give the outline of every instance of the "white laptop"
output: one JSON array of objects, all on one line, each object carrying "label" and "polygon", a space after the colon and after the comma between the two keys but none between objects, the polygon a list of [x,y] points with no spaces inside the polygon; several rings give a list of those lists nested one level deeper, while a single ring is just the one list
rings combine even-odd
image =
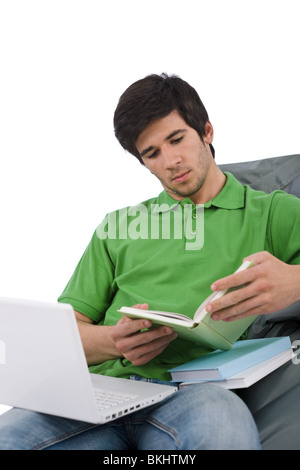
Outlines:
[{"label": "white laptop", "polygon": [[[64,304],[4,298],[0,298],[0,403],[14,407],[22,408],[92,423],[104,423],[158,402],[176,391],[177,387],[140,381],[108,377],[89,373],[73,309],[70,305]],[[99,402],[97,395],[106,397]]]}]

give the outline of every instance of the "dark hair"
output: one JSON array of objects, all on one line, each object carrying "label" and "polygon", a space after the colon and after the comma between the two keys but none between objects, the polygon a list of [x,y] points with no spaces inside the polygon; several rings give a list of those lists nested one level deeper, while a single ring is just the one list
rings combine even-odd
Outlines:
[{"label": "dark hair", "polygon": [[[196,130],[202,141],[205,134],[205,125],[209,118],[206,110],[195,89],[182,79],[175,75],[169,76],[164,73],[160,75],[153,74],[141,79],[129,86],[121,96],[114,114],[114,125],[115,135],[123,148],[138,158],[141,163],[143,163],[136,146],[136,141],[141,133],[153,120],[165,117],[175,109],[188,125]],[[213,157],[215,152],[213,146],[210,145]]]}]

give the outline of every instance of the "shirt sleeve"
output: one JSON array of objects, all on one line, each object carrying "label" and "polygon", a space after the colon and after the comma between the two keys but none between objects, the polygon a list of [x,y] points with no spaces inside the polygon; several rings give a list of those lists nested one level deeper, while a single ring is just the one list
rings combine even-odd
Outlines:
[{"label": "shirt sleeve", "polygon": [[289,264],[300,264],[300,199],[295,196],[282,193],[278,193],[274,195],[273,205],[273,209],[271,213],[270,236],[272,243],[274,256]]},{"label": "shirt sleeve", "polygon": [[96,230],[93,235],[91,240],[79,262],[72,276],[64,290],[58,299],[58,302],[67,303],[71,304],[74,309],[86,315],[97,323],[101,323],[106,311],[110,305],[114,296],[114,266],[107,249],[106,240],[99,238]]}]

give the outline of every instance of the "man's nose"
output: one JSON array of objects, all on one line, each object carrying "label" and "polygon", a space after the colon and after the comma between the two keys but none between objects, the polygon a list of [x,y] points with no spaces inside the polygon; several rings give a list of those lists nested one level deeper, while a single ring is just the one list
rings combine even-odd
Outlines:
[{"label": "man's nose", "polygon": [[182,160],[181,154],[177,152],[175,148],[173,148],[168,144],[166,144],[161,147],[161,152],[163,157],[164,163],[164,167],[167,169],[173,168],[179,164]]}]

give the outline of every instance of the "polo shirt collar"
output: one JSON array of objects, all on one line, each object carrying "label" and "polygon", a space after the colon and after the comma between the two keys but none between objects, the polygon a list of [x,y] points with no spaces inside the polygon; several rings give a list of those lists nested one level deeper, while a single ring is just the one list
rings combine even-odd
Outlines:
[{"label": "polo shirt collar", "polygon": [[[245,189],[241,183],[230,173],[224,172],[227,179],[225,185],[217,196],[203,205],[206,208],[213,206],[225,209],[237,209],[245,207]],[[190,199],[186,198],[180,201],[173,199],[164,189],[159,195],[157,199],[157,207],[154,211],[164,213],[175,209],[178,204],[190,204],[192,203]]]},{"label": "polo shirt collar", "polygon": [[224,172],[225,176],[227,177],[226,182],[224,186],[220,192],[210,201],[204,204],[205,207],[213,206],[225,209],[237,209],[244,208],[245,204],[245,189],[241,183],[230,173]]}]

